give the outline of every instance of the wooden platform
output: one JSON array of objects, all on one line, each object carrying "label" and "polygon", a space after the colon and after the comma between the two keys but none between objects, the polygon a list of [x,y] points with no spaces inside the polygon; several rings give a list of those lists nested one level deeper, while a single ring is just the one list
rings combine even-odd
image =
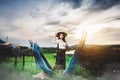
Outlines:
[{"label": "wooden platform", "polygon": [[7,43],[3,44],[0,44],[0,58],[1,60],[7,58],[14,57],[14,64],[16,69],[17,65],[17,61],[18,57],[22,57],[21,60],[22,58],[22,63],[23,69],[24,71],[25,61],[25,56],[33,57],[34,55],[32,49],[28,48],[29,47],[15,45]]}]

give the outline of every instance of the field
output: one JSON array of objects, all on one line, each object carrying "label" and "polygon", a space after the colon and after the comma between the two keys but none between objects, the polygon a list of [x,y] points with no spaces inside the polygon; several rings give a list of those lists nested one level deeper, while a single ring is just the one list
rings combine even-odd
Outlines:
[{"label": "field", "polygon": [[[119,75],[120,77],[120,67],[119,63],[120,59],[120,46],[99,46],[93,45],[95,46],[86,46],[84,50],[79,54],[80,56],[80,65],[78,65],[70,79],[73,80],[120,80]],[[14,65],[14,58],[9,58],[1,60],[0,67],[0,80],[41,80],[39,79],[32,78],[32,75],[35,75],[42,72],[42,70],[36,66],[35,62],[34,57],[25,57],[25,68],[23,71],[22,66],[22,57],[19,57],[18,60],[17,67],[15,70]],[[55,56],[53,52],[48,51],[44,51],[44,54],[46,57],[51,66],[53,67],[55,63]],[[49,78],[49,80],[68,80],[64,75],[61,77],[58,76],[58,70],[56,70],[54,71],[55,75],[54,76]],[[70,55],[66,55],[66,68],[67,66],[69,61],[71,57]],[[92,75],[98,73],[102,72],[102,75]],[[47,79],[42,79],[45,80]]]},{"label": "field", "polygon": [[[14,58],[8,58],[3,61],[0,65],[0,76],[1,80],[37,80],[33,78],[32,79],[32,75],[38,74],[38,73],[42,72],[42,70],[36,66],[35,62],[34,57],[25,57],[25,68],[23,71],[22,66],[22,57],[19,57],[18,60],[17,67],[18,68],[14,69]],[[55,55],[52,53],[44,53],[44,54],[46,57],[51,66],[53,67],[55,63]],[[83,75],[88,73],[90,72],[86,71],[79,66],[78,66],[75,71],[75,75]],[[58,70],[55,70],[55,75],[53,79],[54,80],[58,80],[57,74],[58,72]],[[66,56],[66,67],[68,64],[68,62],[71,56]],[[65,79],[63,80],[65,80],[67,79],[61,78],[61,80]],[[78,78],[80,77],[75,77]],[[82,78],[81,76],[80,78]]]}]

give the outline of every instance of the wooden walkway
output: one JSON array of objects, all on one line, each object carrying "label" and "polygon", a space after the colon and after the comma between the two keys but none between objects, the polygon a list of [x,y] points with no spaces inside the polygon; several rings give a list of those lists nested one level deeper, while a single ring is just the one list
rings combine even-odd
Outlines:
[{"label": "wooden walkway", "polygon": [[18,46],[10,44],[0,44],[0,60],[11,57],[14,57],[14,64],[16,69],[17,65],[17,61],[19,60],[16,60],[20,57],[22,57],[21,60],[22,58],[22,63],[23,69],[24,71],[25,62],[25,58],[26,56],[31,57],[35,56],[34,55],[32,50],[27,47],[22,46]]}]

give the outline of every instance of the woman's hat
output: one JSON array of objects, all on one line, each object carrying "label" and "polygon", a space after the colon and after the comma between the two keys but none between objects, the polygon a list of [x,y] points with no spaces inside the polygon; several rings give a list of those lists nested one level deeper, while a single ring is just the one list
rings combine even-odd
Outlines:
[{"label": "woman's hat", "polygon": [[67,34],[68,33],[62,32],[58,32],[56,36],[57,37],[61,36],[59,35],[62,34],[63,34],[66,38]]}]

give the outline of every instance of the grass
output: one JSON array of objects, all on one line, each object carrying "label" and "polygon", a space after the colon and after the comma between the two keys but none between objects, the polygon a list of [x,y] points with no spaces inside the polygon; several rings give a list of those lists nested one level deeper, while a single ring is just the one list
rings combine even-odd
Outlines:
[{"label": "grass", "polygon": [[[36,80],[32,78],[32,75],[42,72],[42,71],[39,67],[38,69],[35,63],[34,57],[25,57],[25,66],[23,71],[22,66],[22,57],[21,57],[17,59],[19,60],[18,61],[16,71],[14,68],[14,58],[11,58],[4,62],[0,64],[0,72],[4,72],[5,73],[0,73],[1,80]],[[56,60],[54,55],[50,53],[46,53],[44,54],[48,61],[52,67],[55,65],[55,60]],[[86,70],[81,68],[79,65],[75,70],[74,73],[76,75],[84,75],[89,74],[89,71]],[[70,57],[70,56],[66,56],[66,65],[67,67]],[[59,77],[54,77],[54,80],[58,80],[58,78]],[[60,79],[59,80],[65,80],[65,78],[63,77]],[[55,73],[56,74],[59,72],[56,70]]]}]

